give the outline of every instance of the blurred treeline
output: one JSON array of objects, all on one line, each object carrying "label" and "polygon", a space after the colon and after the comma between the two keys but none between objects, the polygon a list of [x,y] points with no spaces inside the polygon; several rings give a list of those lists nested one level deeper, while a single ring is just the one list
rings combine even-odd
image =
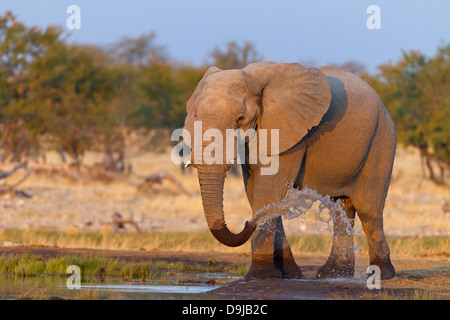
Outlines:
[{"label": "blurred treeline", "polygon": [[[50,149],[58,151],[65,162],[69,155],[71,161],[81,161],[83,153],[87,150],[105,152],[105,165],[113,167],[123,160],[126,136],[134,130],[144,131],[156,128],[173,129],[183,127],[185,114],[185,105],[208,66],[194,66],[174,60],[166,52],[163,46],[157,44],[153,32],[134,38],[125,38],[106,48],[90,45],[69,43],[63,30],[57,27],[49,27],[43,30],[37,27],[29,27],[17,20],[13,13],[8,12],[0,16],[0,162],[21,162],[28,156],[37,156]],[[214,48],[210,55],[211,62],[223,68],[242,67],[258,58],[252,44],[238,45],[232,41],[225,50]]]},{"label": "blurred treeline", "polygon": [[18,21],[10,11],[0,17],[0,150],[3,163],[22,161],[28,154],[37,155],[48,149],[57,150],[64,159],[67,154],[77,162],[86,150],[99,150],[111,157],[123,156],[125,137],[131,130],[142,128],[147,129],[158,127],[175,128],[182,126],[184,121],[185,102],[204,73],[203,69],[179,63],[166,56],[163,48],[155,44],[155,35],[150,33],[135,39],[125,38],[108,48],[78,44],[70,44],[64,31],[56,27],[49,27],[44,30],[34,27],[28,27]]},{"label": "blurred treeline", "polygon": [[[49,27],[44,30],[21,23],[10,11],[0,16],[0,162],[19,162],[30,156],[37,156],[48,150],[57,150],[63,159],[68,155],[75,161],[80,161],[87,149],[104,152],[106,165],[112,167],[123,160],[127,134],[136,131],[144,131],[159,128],[172,130],[183,126],[185,115],[185,104],[209,65],[213,64],[223,69],[240,68],[263,59],[251,43],[238,44],[231,41],[223,47],[213,48],[203,66],[194,66],[177,61],[169,56],[164,47],[156,43],[156,37],[153,32],[134,38],[125,38],[107,48],[90,45],[68,43],[64,30],[56,27]],[[427,57],[419,52],[404,53],[401,61],[380,66],[377,73],[373,75],[366,73],[364,66],[350,60],[342,66],[362,77],[377,90],[397,125],[399,142],[419,148],[429,162],[438,160],[447,166],[450,161],[450,80],[450,46],[442,46],[434,57]],[[437,175],[431,171],[430,177],[438,182]]]},{"label": "blurred treeline", "polygon": [[362,76],[377,91],[390,113],[396,125],[398,141],[405,146],[412,146],[419,149],[422,160],[422,167],[424,175],[439,184],[445,184],[445,174],[450,168],[450,45],[441,45],[434,56],[429,57],[418,51],[403,52],[402,57],[399,61],[379,66],[377,74]]}]

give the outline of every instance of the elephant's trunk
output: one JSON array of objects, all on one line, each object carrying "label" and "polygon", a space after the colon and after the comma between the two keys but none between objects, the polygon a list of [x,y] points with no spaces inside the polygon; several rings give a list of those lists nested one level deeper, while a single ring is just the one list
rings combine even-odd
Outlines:
[{"label": "elephant's trunk", "polygon": [[199,165],[197,168],[205,217],[209,228],[214,237],[223,244],[232,247],[240,246],[245,243],[250,237],[256,228],[256,224],[252,223],[246,222],[243,230],[239,233],[235,234],[229,230],[225,222],[223,206],[223,195],[226,172],[223,166],[219,165]]}]

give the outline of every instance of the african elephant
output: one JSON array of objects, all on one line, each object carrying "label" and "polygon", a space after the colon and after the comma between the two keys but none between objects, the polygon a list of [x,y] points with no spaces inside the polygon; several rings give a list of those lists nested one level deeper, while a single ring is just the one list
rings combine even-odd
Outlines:
[{"label": "african elephant", "polygon": [[[273,129],[279,129],[279,168],[275,175],[261,175],[261,169],[264,165],[258,162],[251,164],[246,161],[242,166],[246,194],[254,214],[265,205],[276,202],[285,197],[287,186],[302,188],[306,186],[334,199],[341,199],[347,216],[354,221],[356,211],[368,241],[370,264],[380,266],[382,280],[395,277],[395,270],[390,260],[390,254],[383,230],[383,211],[390,180],[396,147],[396,129],[388,112],[375,91],[363,80],[339,67],[331,66],[308,68],[296,63],[282,63],[264,62],[251,64],[240,70],[224,70],[214,67],[209,68],[187,103],[187,115],[184,128],[190,133],[194,132],[193,125],[194,121],[202,121],[202,133],[212,127],[225,133],[226,129]],[[210,230],[216,239],[227,246],[240,246],[251,237],[252,259],[251,267],[244,279],[283,278],[300,278],[302,274],[294,259],[285,235],[281,217],[271,218],[261,229],[248,220],[240,234],[231,232],[225,222],[223,204],[223,189],[226,172],[230,167],[230,163],[218,164],[195,163],[192,157],[191,162],[197,170],[205,216]],[[317,272],[317,277],[352,277],[354,273],[354,251],[344,249],[353,243],[353,236],[343,232],[343,219],[334,215],[334,234],[331,252],[327,261]],[[186,142],[190,146],[195,142],[191,140]]]}]

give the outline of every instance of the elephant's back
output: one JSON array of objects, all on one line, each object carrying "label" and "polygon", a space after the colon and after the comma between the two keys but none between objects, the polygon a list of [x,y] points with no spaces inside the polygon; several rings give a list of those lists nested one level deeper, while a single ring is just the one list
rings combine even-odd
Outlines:
[{"label": "elephant's back", "polygon": [[[315,134],[315,139],[327,138],[327,143],[333,142],[339,144],[344,144],[349,145],[351,141],[360,149],[365,145],[369,144],[376,130],[379,116],[380,116],[382,105],[377,93],[365,82],[353,74],[341,68],[333,66],[327,66],[319,68],[327,77],[332,96],[329,108],[323,117],[316,129],[320,135]],[[344,146],[341,150],[347,150]]]},{"label": "elephant's back", "polygon": [[345,95],[347,102],[347,111],[351,113],[350,115],[364,116],[365,113],[368,117],[372,116],[377,117],[380,111],[381,103],[378,95],[375,90],[371,87],[363,80],[352,73],[342,68],[335,66],[323,66],[318,69],[327,76],[332,94],[339,96]]},{"label": "elephant's back", "polygon": [[329,109],[318,126],[310,132],[307,148],[304,183],[310,186],[320,188],[322,193],[334,196],[347,192],[346,188],[351,188],[352,183],[360,173],[363,167],[377,128],[381,105],[380,99],[374,90],[362,80],[341,68],[332,66],[327,66],[319,68],[327,77],[331,89],[332,97]]},{"label": "elephant's back", "polygon": [[373,134],[379,129],[385,131],[389,131],[390,136],[395,136],[395,126],[389,113],[374,89],[362,79],[340,67],[334,66],[326,66],[318,68],[327,76],[332,94],[332,99],[330,109],[338,110],[346,115],[342,117],[342,126],[345,127],[349,124],[354,123],[352,135],[356,134],[363,136],[369,133]]}]

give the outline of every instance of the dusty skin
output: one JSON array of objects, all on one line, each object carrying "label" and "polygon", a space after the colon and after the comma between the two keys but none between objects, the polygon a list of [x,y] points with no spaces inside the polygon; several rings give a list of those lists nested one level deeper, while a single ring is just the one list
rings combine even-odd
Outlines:
[{"label": "dusty skin", "polygon": [[[416,299],[450,299],[450,271],[448,254],[425,257],[392,259],[398,269],[397,278],[381,282],[382,290],[368,290],[364,279],[344,280],[334,280],[328,281],[315,279],[315,273],[328,257],[324,254],[303,254],[295,257],[296,261],[302,268],[303,276],[302,280],[284,280],[232,281],[218,287],[208,293],[219,298],[228,299],[263,299],[267,300],[278,299],[283,300],[296,299]],[[212,252],[155,251],[151,252],[116,250],[77,249],[42,247],[0,247],[0,255],[19,254],[27,253],[47,258],[55,257],[63,255],[82,255],[101,256],[128,261],[153,261],[182,262],[187,265],[201,264],[209,259],[215,261],[216,266],[233,266],[250,264],[252,258],[247,254],[235,254]]]}]

